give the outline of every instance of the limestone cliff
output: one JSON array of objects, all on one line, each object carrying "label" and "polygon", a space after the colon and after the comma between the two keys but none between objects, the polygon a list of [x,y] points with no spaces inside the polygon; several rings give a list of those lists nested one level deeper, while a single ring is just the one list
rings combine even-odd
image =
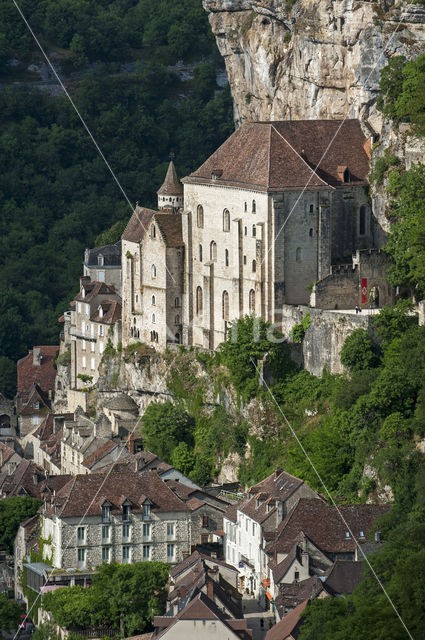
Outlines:
[{"label": "limestone cliff", "polygon": [[370,1],[348,0],[245,0],[203,0],[220,51],[224,58],[234,101],[236,123],[249,119],[296,119],[358,117],[380,131],[382,120],[374,105],[379,88],[380,71],[394,54],[412,58],[423,52],[425,44],[425,7],[392,0]]}]

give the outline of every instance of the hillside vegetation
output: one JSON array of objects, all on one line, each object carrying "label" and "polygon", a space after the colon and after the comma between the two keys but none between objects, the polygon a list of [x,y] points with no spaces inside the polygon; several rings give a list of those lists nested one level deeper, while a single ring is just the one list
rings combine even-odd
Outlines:
[{"label": "hillside vegetation", "polygon": [[[220,90],[216,84],[215,45],[209,31],[208,20],[197,0],[149,2],[92,2],[64,1],[20,2],[36,32],[52,47],[71,47],[76,31],[84,38],[84,55],[90,60],[102,61],[84,74],[71,86],[76,104],[132,203],[156,206],[155,194],[164,179],[170,152],[174,152],[178,173],[185,175],[196,168],[233,130],[231,100],[228,90]],[[131,214],[131,210],[67,99],[59,98],[21,86],[0,91],[0,390],[13,394],[14,363],[34,344],[54,344],[58,342],[58,317],[66,308],[77,287],[85,247],[93,246],[96,236],[120,220],[122,226]],[[36,55],[24,25],[12,3],[0,2],[0,42],[3,47],[3,63],[11,54],[30,59]],[[137,63],[133,73],[123,73],[113,60],[126,58],[113,46],[114,40],[140,47],[145,59]],[[183,82],[163,64],[196,55],[211,58],[194,68],[192,80]],[[176,47],[182,31],[189,33],[185,51]],[[116,29],[116,38],[109,37],[105,23]],[[109,54],[102,46],[101,40],[110,46]]]}]

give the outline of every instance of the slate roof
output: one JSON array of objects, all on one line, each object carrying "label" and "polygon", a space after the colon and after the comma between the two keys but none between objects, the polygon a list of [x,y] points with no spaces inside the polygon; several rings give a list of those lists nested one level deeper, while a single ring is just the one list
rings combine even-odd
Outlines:
[{"label": "slate roof", "polygon": [[238,573],[238,571],[235,567],[220,560],[218,560],[201,552],[196,549],[192,553],[179,563],[175,565],[170,569],[169,573],[172,578],[175,578],[179,575],[185,571],[190,567],[195,565],[200,560],[202,560],[213,563],[215,565],[225,567],[225,568]]},{"label": "slate roof", "polygon": [[[45,478],[44,470],[37,466],[34,462],[27,460],[22,460],[16,467],[12,475],[2,473],[0,477],[0,493],[5,497],[15,496],[24,494],[36,498],[40,498],[40,482]],[[36,476],[36,482],[33,481]]]},{"label": "slate roof", "polygon": [[111,513],[121,513],[123,499],[129,499],[133,512],[142,512],[142,504],[150,499],[152,512],[188,511],[188,507],[171,491],[155,472],[149,472],[135,473],[127,471],[113,471],[106,477],[102,474],[77,475],[60,490],[56,494],[56,514],[62,518],[83,515],[100,515],[102,504],[107,500],[111,505]]},{"label": "slate roof", "polygon": [[160,188],[157,192],[158,195],[171,195],[178,196],[183,195],[183,186],[178,178],[176,170],[173,161],[170,161],[164,182]]},{"label": "slate roof", "polygon": [[[84,265],[91,267],[98,266],[115,266],[117,267],[121,266],[121,239],[117,243],[100,247],[90,249],[86,249]],[[103,255],[103,265],[98,265],[98,256]]]},{"label": "slate roof", "polygon": [[308,600],[305,600],[289,613],[279,622],[270,629],[265,636],[265,640],[285,640],[291,636],[295,638],[298,636],[300,623],[300,617],[308,604]]},{"label": "slate roof", "polygon": [[183,246],[182,227],[182,218],[180,214],[163,213],[137,206],[136,207],[129,221],[121,239],[136,243],[140,243],[146,233],[150,228],[151,222],[155,220],[163,237],[165,244],[170,247],[178,247]]},{"label": "slate roof", "polygon": [[43,391],[53,390],[55,386],[56,370],[53,365],[54,359],[60,346],[48,346],[37,346],[33,348],[40,349],[41,361],[40,365],[33,365],[33,350],[29,351],[28,355],[18,361],[17,366],[17,387],[18,393],[23,392],[34,384],[38,384]]},{"label": "slate roof", "polygon": [[351,594],[356,586],[361,582],[364,574],[363,562],[349,561],[336,561],[332,566],[324,582],[325,589],[332,595]]},{"label": "slate roof", "polygon": [[361,543],[360,530],[366,534],[370,531],[377,518],[389,511],[391,505],[373,505],[369,504],[347,505],[342,505],[337,508],[329,505],[320,499],[300,498],[298,502],[279,525],[275,539],[267,545],[266,552],[271,555],[279,552],[289,553],[299,533],[303,531],[319,549],[326,553],[335,553],[354,552],[357,547],[352,537],[346,537],[346,527],[339,513],[340,511],[357,540]]},{"label": "slate roof", "polygon": [[0,443],[0,461],[2,461],[2,463],[0,467],[8,462],[15,454],[20,457],[16,452],[5,444],[1,442]]},{"label": "slate roof", "polygon": [[118,447],[118,443],[108,440],[98,448],[92,453],[83,460],[82,464],[89,469],[91,468]]},{"label": "slate roof", "polygon": [[283,617],[285,609],[293,609],[306,600],[311,600],[317,597],[324,589],[324,585],[320,577],[315,575],[308,578],[308,579],[298,582],[284,583],[279,586],[279,594],[275,599],[275,605],[279,611],[279,615]]},{"label": "slate roof", "polygon": [[47,415],[33,434],[33,436],[37,438],[41,441],[45,441],[49,439],[53,435],[54,417],[63,417],[67,421],[72,421],[74,417],[74,413],[62,413],[60,414],[51,414]]},{"label": "slate roof", "polygon": [[[364,184],[369,170],[368,156],[364,148],[366,140],[358,120],[309,120],[262,122],[247,122],[237,129],[205,163],[189,176],[183,179],[183,183],[201,183],[240,187],[262,191],[296,190],[304,188],[311,190],[340,186],[343,184],[338,176],[337,168],[342,165],[348,167],[351,175],[351,184]],[[312,171],[319,164],[317,172]]]},{"label": "slate roof", "polygon": [[129,396],[123,393],[119,393],[104,403],[104,407],[111,410],[125,411],[129,411],[138,413],[138,406],[133,399]]}]

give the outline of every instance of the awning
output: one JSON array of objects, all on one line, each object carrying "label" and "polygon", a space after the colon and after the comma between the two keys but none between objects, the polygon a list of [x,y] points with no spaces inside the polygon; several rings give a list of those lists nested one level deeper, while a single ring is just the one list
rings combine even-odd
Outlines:
[{"label": "awning", "polygon": [[271,602],[273,599],[273,597],[271,593],[267,590],[266,592],[266,596]]}]

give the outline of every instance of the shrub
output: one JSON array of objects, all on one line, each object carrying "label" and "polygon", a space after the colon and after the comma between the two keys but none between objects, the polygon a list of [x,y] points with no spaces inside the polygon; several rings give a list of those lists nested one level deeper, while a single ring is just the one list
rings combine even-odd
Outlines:
[{"label": "shrub", "polygon": [[378,362],[373,343],[371,338],[365,329],[356,329],[353,333],[348,336],[343,345],[340,356],[341,362],[350,372],[358,371],[366,369],[374,368]]}]

